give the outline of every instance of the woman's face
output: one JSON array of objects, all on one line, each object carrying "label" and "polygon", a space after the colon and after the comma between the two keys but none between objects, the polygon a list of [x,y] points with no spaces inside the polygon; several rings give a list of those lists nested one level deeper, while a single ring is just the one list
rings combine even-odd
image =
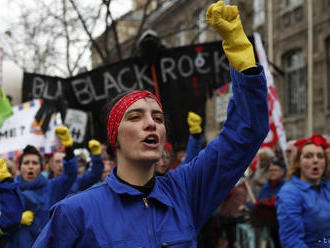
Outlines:
[{"label": "woman's face", "polygon": [[271,181],[275,181],[279,180],[283,178],[285,173],[285,170],[280,167],[276,165],[271,164],[268,170],[268,180]]},{"label": "woman's face", "polygon": [[24,155],[20,169],[23,180],[28,181],[32,181],[38,177],[41,172],[41,167],[40,163],[39,158],[37,155],[33,154],[26,154],[28,155]]},{"label": "woman's face", "polygon": [[164,115],[156,101],[150,98],[145,98],[137,101],[130,106],[126,111],[120,123],[118,130],[117,141],[119,145],[117,148],[117,158],[121,157],[128,161],[146,161],[155,162],[159,160],[162,154],[164,144],[166,135]]},{"label": "woman's face", "polygon": [[54,176],[55,177],[56,177],[62,174],[63,170],[63,159],[65,155],[64,153],[60,152],[56,152],[53,156],[51,167],[52,172],[53,170]]},{"label": "woman's face", "polygon": [[308,144],[303,147],[302,150],[300,157],[300,171],[301,169],[300,179],[304,181],[308,182],[312,184],[318,184],[324,172],[326,164],[325,154],[323,148],[319,146],[317,146],[313,144]]},{"label": "woman's face", "polygon": [[165,174],[169,171],[171,164],[171,156],[170,152],[165,149],[163,152],[161,157],[159,161],[157,163],[156,161],[155,168],[156,172],[163,175],[164,174]]}]

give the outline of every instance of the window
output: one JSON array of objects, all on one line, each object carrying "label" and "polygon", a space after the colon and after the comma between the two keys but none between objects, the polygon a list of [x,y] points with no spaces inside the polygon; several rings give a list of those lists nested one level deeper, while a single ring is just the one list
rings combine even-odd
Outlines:
[{"label": "window", "polygon": [[265,20],[265,0],[254,0],[254,26],[256,27],[261,25],[264,24]]},{"label": "window", "polygon": [[200,9],[197,15],[196,21],[197,33],[196,35],[198,35],[197,41],[200,43],[201,43],[205,42],[207,38],[206,33],[207,23],[205,18],[206,14],[206,10],[204,9]]},{"label": "window", "polygon": [[323,0],[323,10],[326,11],[329,7],[330,9],[330,0]]},{"label": "window", "polygon": [[295,115],[304,113],[306,109],[306,71],[304,59],[304,55],[301,49],[291,51],[284,56],[285,76],[286,94],[285,92],[286,104],[286,115]]},{"label": "window", "polygon": [[186,45],[186,31],[184,31],[185,29],[185,25],[183,24],[179,24],[181,25],[176,26],[177,34],[173,36],[174,40],[173,41],[173,45],[179,47],[177,46],[182,46]]},{"label": "window", "polygon": [[286,7],[299,4],[303,2],[303,0],[283,0],[285,6],[288,6]]},{"label": "window", "polygon": [[186,32],[183,30],[185,30],[185,26],[186,25],[182,24],[179,29],[180,30],[179,35],[179,44],[180,46],[184,46],[186,43],[186,38],[185,40],[186,36]]},{"label": "window", "polygon": [[327,63],[327,106],[328,104],[327,108],[330,109],[330,37],[328,37],[326,41],[326,53],[327,59],[326,57]]}]

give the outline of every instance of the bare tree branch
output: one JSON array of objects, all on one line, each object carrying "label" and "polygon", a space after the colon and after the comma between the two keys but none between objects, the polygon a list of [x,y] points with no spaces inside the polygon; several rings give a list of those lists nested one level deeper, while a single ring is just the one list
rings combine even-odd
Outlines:
[{"label": "bare tree branch", "polygon": [[118,34],[117,29],[117,24],[116,20],[113,19],[110,7],[111,0],[105,1],[107,0],[104,0],[106,7],[106,26],[104,44],[105,42],[104,46],[106,51],[107,57],[109,57],[110,53],[108,49],[108,32],[109,28],[108,21],[110,19],[112,31],[113,31],[116,49],[118,56],[119,60],[123,59],[122,58],[121,48],[119,42]]},{"label": "bare tree branch", "polygon": [[66,1],[64,0],[62,0],[62,20],[65,35],[66,47],[66,63],[67,69],[69,73],[70,76],[72,76],[72,71],[70,65],[70,40],[69,35],[67,22],[66,18],[67,12],[66,5]]},{"label": "bare tree branch", "polygon": [[131,56],[133,56],[135,52],[136,48],[137,41],[140,36],[143,30],[144,26],[144,25],[149,15],[147,13],[148,8],[152,0],[148,0],[146,4],[144,5],[143,10],[143,15],[142,20],[140,24],[139,28],[134,39],[131,50]]},{"label": "bare tree branch", "polygon": [[102,50],[97,43],[93,38],[92,35],[88,29],[86,25],[86,23],[84,19],[80,13],[80,12],[77,7],[74,1],[75,0],[69,0],[76,12],[78,16],[81,23],[93,46],[96,50],[102,59],[102,61],[106,61],[106,57],[104,55]]}]

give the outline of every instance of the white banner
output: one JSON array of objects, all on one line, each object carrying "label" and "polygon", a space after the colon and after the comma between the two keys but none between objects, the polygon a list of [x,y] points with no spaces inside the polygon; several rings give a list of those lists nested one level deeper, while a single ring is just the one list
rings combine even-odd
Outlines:
[{"label": "white banner", "polygon": [[25,146],[29,144],[34,146],[38,148],[43,153],[49,153],[54,150],[56,137],[55,135],[56,119],[56,114],[53,115],[49,124],[48,130],[45,135],[42,132],[40,126],[36,122],[34,118],[41,105],[40,100],[35,100],[13,107],[14,114],[7,119],[5,121],[0,129],[0,154],[10,153],[19,150],[23,150]]},{"label": "white banner", "polygon": [[269,144],[274,145],[277,141],[276,139],[278,138],[281,149],[284,150],[286,149],[286,137],[284,128],[282,115],[280,103],[276,91],[273,77],[269,69],[266,54],[262,42],[261,37],[259,33],[254,33],[254,41],[257,54],[259,61],[259,63],[263,66],[266,77],[268,90],[268,105],[270,116],[269,115],[270,123],[270,130],[271,134],[269,134],[266,140]]}]

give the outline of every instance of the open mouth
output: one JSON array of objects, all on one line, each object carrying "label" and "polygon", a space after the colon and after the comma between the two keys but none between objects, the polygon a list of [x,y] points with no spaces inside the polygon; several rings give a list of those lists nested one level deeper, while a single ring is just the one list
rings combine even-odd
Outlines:
[{"label": "open mouth", "polygon": [[318,167],[314,167],[313,169],[312,167],[312,174],[314,175],[318,175],[320,173],[320,169]]},{"label": "open mouth", "polygon": [[145,143],[150,144],[157,144],[158,142],[158,137],[155,135],[151,135],[147,137],[144,141]]},{"label": "open mouth", "polygon": [[157,135],[148,135],[143,141],[145,144],[151,147],[154,147],[158,145],[159,141],[159,139]]},{"label": "open mouth", "polygon": [[34,172],[30,171],[26,173],[26,178],[31,180],[32,178],[33,180],[35,176],[33,175],[35,175]]}]

